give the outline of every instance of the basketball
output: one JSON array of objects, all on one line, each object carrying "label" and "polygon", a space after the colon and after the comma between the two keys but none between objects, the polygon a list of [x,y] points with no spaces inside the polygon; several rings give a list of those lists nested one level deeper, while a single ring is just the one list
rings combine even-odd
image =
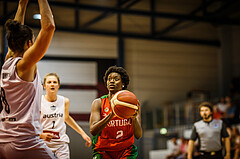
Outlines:
[{"label": "basketball", "polygon": [[131,92],[126,90],[123,90],[118,92],[112,97],[111,102],[111,107],[113,111],[113,113],[117,116],[121,118],[129,118],[136,114],[136,112],[139,108],[139,102],[136,96]]}]

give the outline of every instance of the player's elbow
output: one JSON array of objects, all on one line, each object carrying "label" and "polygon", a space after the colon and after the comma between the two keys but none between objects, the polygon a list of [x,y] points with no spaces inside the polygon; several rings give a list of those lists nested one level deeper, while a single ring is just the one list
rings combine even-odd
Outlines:
[{"label": "player's elbow", "polygon": [[53,31],[54,32],[56,28],[55,24],[54,23],[50,23],[47,28],[49,31]]},{"label": "player's elbow", "polygon": [[94,136],[95,136],[99,133],[102,131],[98,129],[99,128],[94,125],[90,125],[90,133]]},{"label": "player's elbow", "polygon": [[43,29],[50,32],[54,32],[55,30],[55,24],[53,23],[49,23],[45,25],[44,24]]},{"label": "player's elbow", "polygon": [[97,134],[96,130],[95,132],[91,127],[90,130],[90,134],[91,132],[92,136],[96,136]]},{"label": "player's elbow", "polygon": [[142,138],[142,136],[136,136],[135,138],[138,140]]},{"label": "player's elbow", "polygon": [[69,114],[65,114],[65,122],[69,123],[68,122],[72,119],[70,119],[70,115]]},{"label": "player's elbow", "polygon": [[134,135],[137,140],[140,140],[138,139],[142,138],[142,132],[140,132]]}]

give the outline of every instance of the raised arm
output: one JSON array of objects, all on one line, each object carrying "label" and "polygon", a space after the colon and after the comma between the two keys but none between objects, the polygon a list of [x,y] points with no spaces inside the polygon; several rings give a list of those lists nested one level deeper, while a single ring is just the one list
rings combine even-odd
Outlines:
[{"label": "raised arm", "polygon": [[[33,47],[27,46],[30,48],[28,49],[27,49],[23,56],[23,59],[19,61],[17,65],[17,69],[19,74],[23,73],[23,77],[31,71],[35,69],[35,67],[34,67],[39,60],[43,57],[47,50],[49,46],[53,36],[55,28],[55,26],[52,13],[49,5],[47,1],[48,0],[38,0],[39,8],[40,8],[41,20],[41,29],[35,42],[32,46]],[[32,44],[28,44],[26,45],[30,45]]]},{"label": "raised arm", "polygon": [[24,24],[25,14],[27,6],[29,0],[20,0],[18,6],[18,7],[14,20],[18,21],[19,22],[23,25]]},{"label": "raised arm", "polygon": [[91,145],[91,139],[82,129],[76,122],[69,114],[69,99],[67,98],[65,98],[65,122],[72,128],[82,136],[82,138],[87,142],[84,144],[88,147],[92,146]]},{"label": "raised arm", "polygon": [[[18,21],[19,22],[23,25],[24,24],[25,14],[27,6],[29,0],[20,0],[18,6],[18,7],[14,20]],[[5,60],[12,56],[13,54],[12,50],[8,47],[8,51],[6,55]]]}]

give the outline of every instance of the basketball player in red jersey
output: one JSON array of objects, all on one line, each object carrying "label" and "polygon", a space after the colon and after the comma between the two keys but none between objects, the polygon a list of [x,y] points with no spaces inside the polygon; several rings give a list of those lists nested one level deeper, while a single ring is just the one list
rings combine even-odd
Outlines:
[{"label": "basketball player in red jersey", "polygon": [[95,99],[92,104],[90,119],[90,133],[93,135],[92,140],[93,155],[93,159],[134,159],[138,156],[137,148],[134,144],[134,137],[139,140],[142,136],[140,108],[136,113],[136,115],[131,118],[126,118],[122,119],[114,115],[111,109],[110,102],[113,95],[120,90],[127,89],[127,85],[129,84],[129,77],[125,69],[121,67],[112,66],[105,72],[104,81],[106,86],[109,92],[108,94],[99,98]]},{"label": "basketball player in red jersey", "polygon": [[9,48],[1,72],[1,77],[0,86],[1,86],[0,101],[0,159],[55,159],[55,156],[40,137],[42,130],[40,118],[40,109],[42,90],[41,79],[37,67],[37,63],[45,54],[50,44],[55,30],[55,26],[51,10],[47,0],[38,0],[39,7],[41,15],[41,29],[35,41],[33,33],[29,26],[24,25],[24,21],[25,13],[28,2],[28,0],[19,0],[18,8],[14,20],[10,19],[6,22],[5,26],[7,31],[7,39]]}]

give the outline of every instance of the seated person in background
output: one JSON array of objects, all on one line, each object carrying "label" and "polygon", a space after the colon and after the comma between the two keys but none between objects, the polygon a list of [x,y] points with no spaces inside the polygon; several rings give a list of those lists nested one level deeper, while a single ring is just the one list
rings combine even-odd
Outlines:
[{"label": "seated person in background", "polygon": [[180,148],[180,147],[177,142],[177,138],[174,137],[171,139],[172,143],[171,150],[171,154],[167,155],[166,159],[175,159],[176,156],[178,156]]},{"label": "seated person in background", "polygon": [[181,142],[179,147],[180,147],[178,155],[177,154],[176,159],[186,159],[187,155],[187,152],[188,140],[182,137],[180,138]]},{"label": "seated person in background", "polygon": [[216,119],[221,119],[222,117],[222,112],[219,110],[217,105],[214,105],[213,108],[213,118]]},{"label": "seated person in background", "polygon": [[228,125],[232,125],[234,122],[234,120],[236,108],[230,100],[228,103],[227,101],[227,109],[225,113],[223,115],[223,121]]},{"label": "seated person in background", "polygon": [[[217,106],[218,110],[222,113],[226,112],[227,108],[227,106],[225,102],[225,98],[223,97],[222,96],[217,104]],[[227,96],[226,98],[228,98]]]}]

